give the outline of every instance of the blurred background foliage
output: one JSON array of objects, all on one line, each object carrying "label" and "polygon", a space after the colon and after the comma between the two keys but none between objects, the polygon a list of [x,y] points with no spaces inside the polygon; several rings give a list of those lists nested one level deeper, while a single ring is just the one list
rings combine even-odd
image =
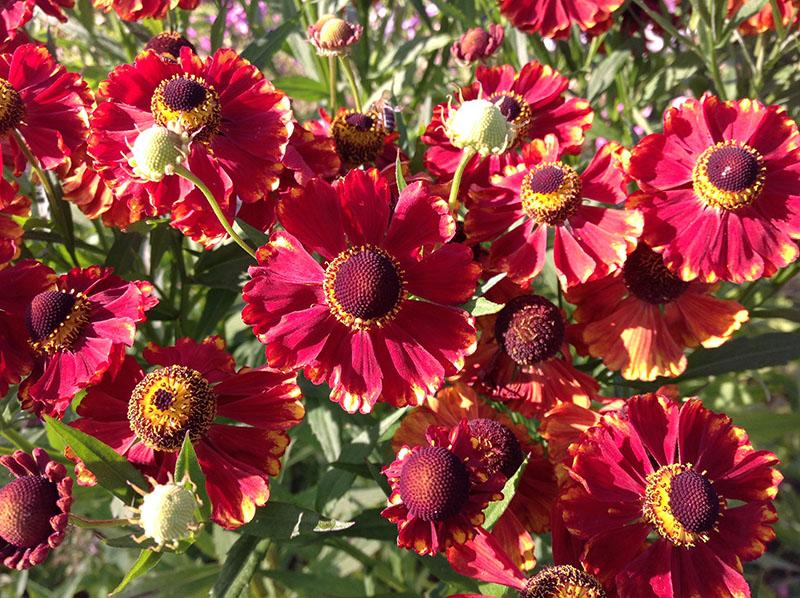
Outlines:
[{"label": "blurred background foliage", "polygon": [[[426,558],[395,548],[396,528],[379,517],[387,489],[379,468],[391,460],[390,439],[404,412],[378,404],[374,414],[349,416],[327,399],[327,389],[304,384],[307,418],[294,431],[281,476],[273,481],[271,501],[251,523],[234,533],[208,525],[186,552],[164,554],[150,571],[129,584],[120,595],[225,596],[445,596],[459,591],[501,595],[503,590],[457,576],[442,557]],[[151,36],[167,28],[184,32],[203,55],[225,45],[237,49],[291,97],[298,121],[312,120],[327,102],[328,61],[317,56],[305,39],[305,28],[321,14],[343,12],[366,27],[352,55],[363,95],[373,102],[388,89],[400,111],[401,147],[411,159],[411,172],[421,171],[424,149],[419,140],[435,105],[473,79],[473,69],[456,65],[448,48],[468,27],[503,21],[493,0],[406,0],[314,2],[264,0],[203,2],[195,12],[171,11],[167,20],[127,23],[93,8],[90,0],[79,0],[65,25],[39,14],[28,27],[33,38],[45,40],[69,70],[80,72],[94,89],[116,65],[131,61]],[[575,28],[567,39],[553,42],[506,27],[506,42],[492,61],[519,67],[532,59],[546,63],[570,78],[572,94],[590,99],[596,115],[581,161],[585,162],[601,137],[631,146],[645,134],[659,130],[662,112],[677,98],[712,91],[725,98],[753,97],[783,105],[796,120],[800,115],[800,43],[797,30],[780,29],[756,36],[742,36],[736,25],[772,1],[749,0],[731,20],[726,17],[726,0],[685,0],[671,15],[664,3],[629,3],[621,11],[646,6],[657,26],[631,34],[622,32],[617,18],[611,30],[589,39]],[[751,322],[729,343],[718,349],[693,351],[687,371],[677,381],[682,396],[699,395],[709,408],[725,411],[749,432],[754,446],[777,452],[785,478],[778,499],[777,539],[763,558],[745,568],[755,597],[800,597],[800,287],[797,263],[776,276],[745,287],[724,286],[723,295],[741,300],[751,311]],[[162,299],[140,331],[139,342],[169,343],[179,336],[223,335],[240,364],[263,364],[263,348],[241,321],[241,285],[250,259],[232,244],[207,253],[160,220],[138,223],[123,233],[89,221],[74,209],[51,215],[41,197],[26,225],[24,256],[40,259],[63,271],[72,265],[68,249],[73,242],[80,264],[105,263],[127,278],[154,281]],[[131,569],[143,573],[154,560],[137,561],[141,548],[118,531],[74,529],[44,567],[0,576],[3,596],[107,595]],[[2,404],[2,453],[27,444],[45,445],[44,429],[18,407],[12,391]],[[626,397],[665,383],[629,383],[590,360],[580,367],[598,376],[604,395]],[[76,487],[76,511],[99,517],[117,515],[122,503],[99,492]],[[546,270],[536,288],[555,298],[555,275]],[[536,541],[539,562],[548,563],[549,541],[546,534]],[[337,90],[337,105],[352,104],[343,79]],[[262,244],[264,235],[247,227],[251,242]],[[36,192],[23,180],[21,189],[33,198]],[[641,19],[642,9],[626,16]]]}]

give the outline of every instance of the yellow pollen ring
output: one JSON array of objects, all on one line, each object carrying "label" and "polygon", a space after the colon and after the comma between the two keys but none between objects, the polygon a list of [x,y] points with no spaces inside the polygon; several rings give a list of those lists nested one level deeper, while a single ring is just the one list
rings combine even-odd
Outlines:
[{"label": "yellow pollen ring", "polygon": [[41,355],[49,355],[58,351],[69,350],[73,345],[84,326],[89,320],[89,315],[91,311],[91,302],[86,295],[80,292],[73,293],[75,301],[70,311],[61,323],[43,339],[36,341],[29,339],[29,343],[33,351]]},{"label": "yellow pollen ring", "polygon": [[[368,330],[382,327],[395,318],[408,294],[404,278],[404,272],[396,258],[380,247],[369,245],[363,245],[352,247],[342,252],[329,262],[324,274],[323,288],[327,304],[332,314],[341,323],[354,330]],[[355,316],[348,312],[336,297],[335,286],[336,278],[343,264],[351,257],[362,252],[373,252],[379,254],[388,260],[395,269],[400,285],[400,290],[397,300],[392,308],[385,314],[379,317],[364,319]]]},{"label": "yellow pollen ring", "polygon": [[[581,196],[582,186],[580,176],[576,170],[562,162],[544,162],[537,165],[526,174],[521,183],[520,190],[523,211],[532,219],[540,224],[556,225],[562,223],[572,215],[581,204]],[[547,193],[538,192],[533,189],[531,184],[534,177],[542,171],[551,168],[557,168],[563,173],[563,179],[557,190]]]},{"label": "yellow pollen ring", "polygon": [[25,107],[20,95],[14,87],[5,78],[0,78],[0,134],[7,132],[18,124],[24,115],[25,111]]},{"label": "yellow pollen ring", "polygon": [[[692,170],[693,189],[696,195],[708,206],[712,208],[734,211],[750,205],[760,196],[765,182],[766,174],[766,167],[763,156],[755,149],[746,144],[734,140],[730,140],[708,147],[698,158]],[[758,165],[758,173],[754,182],[746,188],[738,191],[721,189],[710,180],[708,170],[709,160],[714,153],[724,148],[737,148],[743,150],[755,159]]]},{"label": "yellow pollen ring", "polygon": [[361,130],[347,121],[348,117],[360,114],[353,110],[345,110],[336,115],[331,124],[331,132],[338,154],[346,163],[354,165],[362,165],[374,162],[384,145],[388,132],[383,125],[383,120],[380,114],[374,111],[366,111],[363,115],[371,120],[372,124],[367,130]]},{"label": "yellow pollen ring", "polygon": [[145,445],[156,450],[173,452],[179,450],[188,431],[192,440],[197,440],[207,432],[213,422],[216,412],[216,398],[208,381],[197,371],[187,367],[174,365],[153,371],[143,378],[137,385],[131,395],[128,411],[128,417],[131,428]]},{"label": "yellow pollen ring", "polygon": [[[162,80],[154,91],[151,100],[151,111],[154,119],[157,124],[168,128],[177,126],[180,130],[192,135],[195,140],[202,141],[209,141],[218,131],[221,118],[221,112],[218,94],[212,85],[196,75],[184,74],[175,74],[171,78]],[[200,104],[188,110],[175,109],[167,104],[165,97],[166,87],[172,82],[179,79],[183,79],[194,82],[202,86],[205,91],[205,97]]]},{"label": "yellow pollen ring", "polygon": [[[670,494],[673,479],[682,473],[693,469],[692,464],[675,463],[661,467],[656,471],[648,475],[643,507],[643,519],[654,526],[660,536],[668,540],[675,546],[690,548],[701,542],[706,543],[709,539],[709,532],[694,532],[687,529],[675,516],[670,505]],[[720,517],[724,506],[724,499],[720,498]],[[712,530],[717,530],[716,524]]]}]

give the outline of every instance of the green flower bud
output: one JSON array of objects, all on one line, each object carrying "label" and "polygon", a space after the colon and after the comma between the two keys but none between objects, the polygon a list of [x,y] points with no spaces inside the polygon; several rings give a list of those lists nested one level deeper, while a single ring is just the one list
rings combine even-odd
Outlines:
[{"label": "green flower bud", "polygon": [[483,157],[492,154],[501,154],[506,151],[515,139],[516,129],[506,118],[496,104],[484,99],[464,101],[457,109],[448,108],[449,112],[444,123],[446,133],[451,143],[456,147],[462,149],[472,149]]},{"label": "green flower bud", "polygon": [[188,153],[188,147],[189,139],[188,135],[175,132],[165,127],[155,125],[139,133],[131,148],[131,155],[129,162],[135,176],[143,180],[157,182],[170,175],[174,174],[177,166],[181,165],[185,160]]}]

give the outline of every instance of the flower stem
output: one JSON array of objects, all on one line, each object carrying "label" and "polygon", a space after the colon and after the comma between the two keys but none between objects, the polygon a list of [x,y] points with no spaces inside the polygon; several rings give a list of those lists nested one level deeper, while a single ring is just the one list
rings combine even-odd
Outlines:
[{"label": "flower stem", "polygon": [[30,453],[35,446],[16,430],[10,427],[0,430],[0,435],[12,444],[17,449]]},{"label": "flower stem", "polygon": [[206,186],[204,182],[183,166],[178,166],[175,172],[192,183],[202,192],[220,223],[232,239],[247,253],[256,260],[256,255],[253,249],[236,233],[223,212],[210,189]]},{"label": "flower stem", "polygon": [[64,201],[61,194],[57,194],[48,175],[41,166],[38,160],[33,154],[23,137],[16,129],[11,129],[18,146],[26,158],[32,169],[40,181],[45,193],[53,220],[64,239],[65,245],[74,265],[80,266],[75,251],[75,239],[71,224],[71,214],[69,210],[69,206],[62,203]]},{"label": "flower stem", "polygon": [[130,519],[124,518],[120,518],[97,520],[85,518],[73,513],[70,513],[69,518],[69,522],[77,527],[86,528],[118,527],[131,525],[134,523]]},{"label": "flower stem", "polygon": [[452,213],[456,213],[460,205],[458,198],[459,189],[461,184],[462,177],[466,167],[471,158],[475,155],[476,151],[471,148],[465,148],[462,152],[461,158],[454,175],[451,185],[448,204]]},{"label": "flower stem", "polygon": [[347,79],[353,95],[355,106],[357,112],[362,112],[362,107],[356,82],[354,73],[348,57],[344,56],[339,56],[343,69],[343,70]]},{"label": "flower stem", "polygon": [[328,59],[329,67],[328,71],[329,79],[329,108],[332,115],[335,115],[336,105],[336,60],[334,56],[329,56]]}]

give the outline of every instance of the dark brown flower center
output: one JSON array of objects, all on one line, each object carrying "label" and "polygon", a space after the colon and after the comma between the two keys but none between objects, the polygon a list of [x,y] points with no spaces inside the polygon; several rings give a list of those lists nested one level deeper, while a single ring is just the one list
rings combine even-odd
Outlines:
[{"label": "dark brown flower center", "polygon": [[653,304],[665,304],[677,299],[686,289],[688,284],[667,269],[661,256],[641,242],[634,251],[628,257],[623,268],[623,279],[629,291],[638,298]]},{"label": "dark brown flower center", "polygon": [[387,132],[378,113],[373,111],[362,113],[349,110],[338,113],[331,125],[331,131],[338,154],[344,162],[352,166],[358,166],[373,163],[378,156],[383,147]]},{"label": "dark brown flower center", "polygon": [[495,325],[495,336],[502,350],[514,361],[521,366],[533,365],[555,356],[563,343],[565,330],[563,317],[556,306],[544,297],[535,295],[517,297],[508,302],[498,314]]},{"label": "dark brown flower center", "polygon": [[589,574],[575,567],[568,565],[563,565],[545,568],[535,576],[529,579],[525,588],[520,593],[520,598],[606,598],[607,595],[599,581]]},{"label": "dark brown flower center", "polygon": [[693,469],[689,469],[677,475],[672,479],[669,494],[669,505],[673,515],[683,526],[688,531],[698,533],[707,532],[713,529],[719,516],[720,510],[719,496],[709,481],[702,475]]},{"label": "dark brown flower center", "polygon": [[88,319],[90,308],[90,304],[87,298],[81,293],[73,294],[57,290],[51,290],[40,293],[33,298],[27,307],[25,321],[30,337],[31,346],[38,352],[47,353],[52,353],[59,350],[69,349],[77,338]]},{"label": "dark brown flower center", "polygon": [[192,135],[198,141],[209,141],[218,131],[221,118],[219,98],[215,89],[200,77],[186,74],[177,74],[161,82],[154,92],[151,101],[151,112],[156,123],[162,126],[183,131]]},{"label": "dark brown flower center", "polygon": [[524,458],[523,452],[518,440],[510,429],[496,420],[485,418],[481,418],[469,421],[470,432],[477,441],[482,454],[482,463],[490,476],[499,472],[508,478],[516,472]]},{"label": "dark brown flower center", "polygon": [[175,59],[179,58],[181,48],[188,47],[195,54],[195,46],[180,34],[176,32],[163,32],[151,38],[145,46],[145,50],[153,50],[159,54]]},{"label": "dark brown flower center", "polygon": [[426,521],[443,521],[457,514],[467,502],[470,488],[469,473],[466,467],[460,459],[444,447],[425,447],[412,454],[404,465],[400,477],[399,484],[400,496],[411,514]]},{"label": "dark brown flower center", "polygon": [[198,371],[187,367],[174,365],[168,367],[160,368],[146,375],[137,385],[132,392],[128,409],[128,417],[131,428],[142,442],[152,449],[171,452],[179,450],[187,432],[193,441],[203,437],[212,424],[216,413],[216,397],[210,384]]},{"label": "dark brown flower center", "polygon": [[17,91],[6,79],[0,78],[0,135],[9,131],[20,123],[25,113],[25,107],[20,95]]},{"label": "dark brown flower center", "polygon": [[402,271],[396,260],[384,250],[371,246],[358,246],[343,252],[330,262],[326,270],[324,288],[329,306],[333,314],[343,323],[353,328],[366,329],[375,325],[380,326],[396,313],[405,294]]},{"label": "dark brown flower center", "polygon": [[46,542],[53,530],[49,519],[59,511],[57,503],[59,496],[56,486],[44,477],[32,475],[14,479],[0,490],[0,537],[11,544],[23,548],[32,548]]},{"label": "dark brown flower center", "polygon": [[582,187],[580,176],[573,168],[561,162],[545,162],[537,165],[526,174],[521,183],[520,190],[520,196],[524,212],[531,218],[540,224],[557,225],[561,224],[571,216],[580,206],[582,199],[581,195]]},{"label": "dark brown flower center", "polygon": [[706,149],[698,158],[693,169],[693,187],[695,192],[704,203],[710,207],[732,211],[751,205],[761,194],[765,182],[766,168],[763,157],[756,149],[737,141],[724,141],[716,144]]}]

